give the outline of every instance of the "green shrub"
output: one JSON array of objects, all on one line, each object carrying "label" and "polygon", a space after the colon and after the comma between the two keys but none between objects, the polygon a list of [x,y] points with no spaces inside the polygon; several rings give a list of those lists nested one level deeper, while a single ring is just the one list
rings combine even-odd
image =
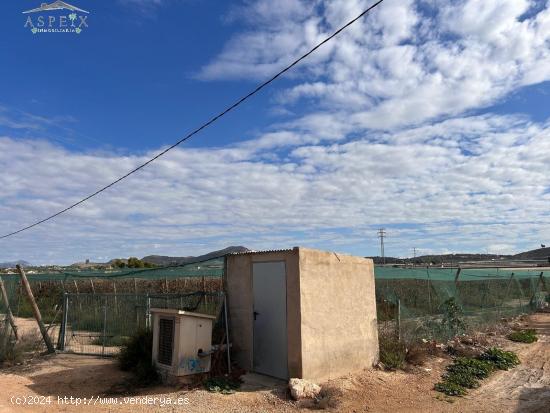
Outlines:
[{"label": "green shrub", "polygon": [[464,333],[466,329],[466,324],[464,321],[464,315],[462,307],[457,303],[454,297],[452,297],[445,301],[442,306],[443,308],[443,315],[442,319],[441,324],[443,331],[447,332],[448,336],[450,337],[458,335]]},{"label": "green shrub", "polygon": [[159,377],[158,373],[153,365],[152,358],[153,335],[151,330],[141,330],[129,338],[122,347],[118,356],[118,360],[121,370],[132,372],[139,384],[145,385],[154,384],[159,381]]},{"label": "green shrub", "polygon": [[215,392],[223,394],[230,394],[234,393],[240,386],[240,382],[230,377],[220,376],[222,377],[215,377],[207,379],[204,383],[204,387],[210,392]]},{"label": "green shrub", "polygon": [[474,377],[478,379],[483,379],[488,377],[495,369],[491,362],[485,360],[481,360],[473,358],[467,358],[463,357],[455,360],[453,364],[447,367],[447,371],[450,373],[456,373],[467,372]]},{"label": "green shrub", "polygon": [[419,323],[420,325],[415,328],[415,333],[424,338],[431,340],[445,341],[462,334],[467,331],[467,325],[464,319],[464,313],[463,309],[453,296],[442,303],[438,307],[441,317],[427,319]]},{"label": "green shrub", "polygon": [[498,369],[503,370],[507,370],[520,364],[519,359],[515,353],[510,351],[506,351],[496,348],[491,348],[479,356],[479,359],[488,361],[494,365]]},{"label": "green shrub", "polygon": [[459,358],[455,360],[453,364],[447,367],[447,371],[443,381],[471,389],[479,387],[479,380],[488,377],[494,369],[493,365],[487,361],[470,358]]},{"label": "green shrub", "polygon": [[404,366],[407,354],[405,344],[398,340],[398,338],[392,335],[379,335],[379,348],[380,360],[387,368],[392,369],[399,369]]},{"label": "green shrub", "polygon": [[478,388],[480,385],[478,379],[474,376],[470,370],[466,369],[460,369],[450,372],[446,373],[443,378],[445,382],[454,384],[470,389]]},{"label": "green shrub", "polygon": [[538,338],[534,329],[526,329],[528,330],[523,330],[512,332],[512,333],[508,335],[508,339],[515,342],[530,343],[537,342]]},{"label": "green shrub", "polygon": [[458,396],[466,394],[466,389],[476,388],[480,386],[479,380],[486,378],[496,369],[506,370],[519,364],[519,359],[515,353],[506,351],[496,348],[491,348],[476,358],[472,358],[464,357],[455,359],[453,363],[447,367],[447,371],[443,378],[442,382],[436,384],[434,389],[450,396]]},{"label": "green shrub", "polygon": [[437,383],[435,386],[435,390],[443,393],[449,396],[462,396],[466,394],[467,393],[464,387],[461,386],[447,381],[442,381],[444,382]]}]

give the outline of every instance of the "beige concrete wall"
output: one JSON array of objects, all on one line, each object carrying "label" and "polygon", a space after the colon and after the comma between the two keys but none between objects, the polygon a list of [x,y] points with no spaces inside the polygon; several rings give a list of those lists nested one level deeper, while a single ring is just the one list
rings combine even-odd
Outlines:
[{"label": "beige concrete wall", "polygon": [[234,361],[241,367],[247,370],[252,370],[253,328],[253,313],[252,315],[253,302],[251,276],[251,257],[247,255],[230,255],[226,257],[226,287],[230,326],[230,335],[232,347],[231,354]]},{"label": "beige concrete wall", "polygon": [[372,366],[378,361],[378,342],[373,262],[369,259],[307,249],[299,248],[302,364],[302,378],[320,381],[337,377]]},{"label": "beige concrete wall", "polygon": [[297,377],[320,381],[337,377],[372,366],[378,361],[378,344],[373,260],[296,247],[293,251],[231,255],[227,257],[226,282],[232,344],[232,356],[243,369],[253,370],[253,314],[252,263],[257,262],[285,261],[287,272],[287,305],[288,369],[290,377]]},{"label": "beige concrete wall", "polygon": [[288,369],[290,377],[301,377],[300,306],[300,292],[298,266],[298,249],[289,251],[231,255],[227,256],[226,279],[226,287],[228,295],[228,306],[230,317],[230,324],[232,344],[232,355],[239,366],[247,370],[253,370],[253,302],[252,279],[252,264],[258,262],[264,262],[285,261],[287,277],[287,307]]}]

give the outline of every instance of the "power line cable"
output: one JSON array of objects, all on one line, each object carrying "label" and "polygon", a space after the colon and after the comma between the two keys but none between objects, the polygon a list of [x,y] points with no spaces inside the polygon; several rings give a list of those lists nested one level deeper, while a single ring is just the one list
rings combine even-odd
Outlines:
[{"label": "power line cable", "polygon": [[356,17],[347,23],[321,42],[316,45],[309,51],[297,59],[268,80],[262,83],[253,90],[222,111],[178,141],[159,153],[155,156],[119,178],[75,203],[61,210],[54,214],[13,232],[0,236],[0,239],[4,239],[28,230],[53,219],[76,207],[110,188],[135,173],[142,169],[203,130],[259,92],[312,54],[318,49],[359,20],[385,0],[379,0]]}]

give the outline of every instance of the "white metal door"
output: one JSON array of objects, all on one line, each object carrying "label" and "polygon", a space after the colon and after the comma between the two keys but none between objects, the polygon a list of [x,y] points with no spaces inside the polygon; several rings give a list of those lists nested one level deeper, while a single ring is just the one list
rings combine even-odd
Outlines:
[{"label": "white metal door", "polygon": [[253,263],[253,272],[254,324],[254,339],[253,358],[254,368],[256,372],[283,379],[288,379],[287,356],[287,325],[286,302],[286,270],[284,262],[270,262],[268,263]]}]

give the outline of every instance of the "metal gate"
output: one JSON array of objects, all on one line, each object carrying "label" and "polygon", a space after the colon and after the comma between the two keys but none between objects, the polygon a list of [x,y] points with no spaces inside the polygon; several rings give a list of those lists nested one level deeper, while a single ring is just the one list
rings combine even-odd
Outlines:
[{"label": "metal gate", "polygon": [[71,294],[64,294],[64,314],[59,341],[61,350],[75,353],[108,356],[116,355],[126,339],[140,329],[147,327],[148,301],[146,296],[131,294]]},{"label": "metal gate", "polygon": [[58,346],[59,350],[73,353],[106,356],[115,356],[126,341],[138,331],[150,327],[151,317],[150,308],[171,308],[219,316],[224,304],[224,293],[211,293],[197,292],[188,294],[164,294],[160,295],[144,294],[88,294],[68,293],[64,294],[63,307],[63,318],[59,334]]}]

